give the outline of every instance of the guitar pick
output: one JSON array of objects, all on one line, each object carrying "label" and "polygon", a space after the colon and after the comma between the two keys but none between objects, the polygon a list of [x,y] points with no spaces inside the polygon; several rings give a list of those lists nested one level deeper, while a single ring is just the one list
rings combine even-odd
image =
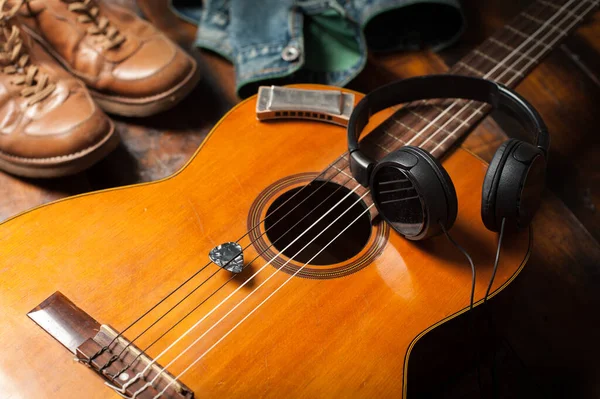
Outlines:
[{"label": "guitar pick", "polygon": [[244,262],[243,261],[243,251],[241,246],[235,242],[229,242],[218,245],[209,252],[209,257],[213,263],[233,273],[240,273],[243,269]]}]

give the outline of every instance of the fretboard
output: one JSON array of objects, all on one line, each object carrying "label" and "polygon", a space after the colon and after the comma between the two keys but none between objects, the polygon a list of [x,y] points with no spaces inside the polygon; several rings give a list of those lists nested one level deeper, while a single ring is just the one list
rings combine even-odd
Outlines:
[{"label": "fretboard", "polygon": [[[450,69],[449,73],[487,78],[514,88],[536,65],[568,35],[573,31],[584,18],[595,10],[600,0],[536,0],[507,25],[458,62]],[[491,107],[485,104],[462,100],[433,100],[409,104],[403,107],[361,142],[365,152],[375,159],[379,159],[388,153],[406,145],[419,146],[429,151],[436,157],[442,157],[462,137],[467,133],[489,112]]]},{"label": "fretboard", "polygon": [[[536,0],[507,25],[454,65],[448,73],[482,77],[499,82],[509,87],[514,87],[552,50],[568,35],[574,30],[582,20],[596,9],[600,0]],[[417,102],[403,106],[361,141],[361,149],[373,159],[380,159],[389,153],[406,145],[412,145],[422,147],[437,157],[441,157],[449,150],[482,119],[492,110],[490,105],[464,100],[434,100]],[[336,182],[356,191],[358,195],[366,195],[364,200],[368,205],[372,204],[368,189],[358,185],[351,175],[348,163],[348,156],[344,155],[334,162],[324,173],[322,177]],[[377,213],[374,206],[371,210],[372,217]]]}]

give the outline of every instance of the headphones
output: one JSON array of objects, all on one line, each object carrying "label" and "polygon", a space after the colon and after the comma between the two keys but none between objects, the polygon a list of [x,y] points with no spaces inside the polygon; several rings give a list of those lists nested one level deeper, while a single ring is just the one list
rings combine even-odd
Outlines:
[{"label": "headphones", "polygon": [[539,206],[544,185],[547,157],[550,139],[544,122],[536,110],[524,98],[503,85],[484,79],[454,75],[432,75],[401,80],[382,86],[364,97],[356,106],[349,120],[347,129],[351,171],[353,176],[361,185],[370,187],[373,200],[381,216],[399,233],[411,240],[421,240],[438,234],[451,228],[457,216],[458,201],[452,180],[439,161],[421,147],[405,146],[376,162],[360,151],[358,139],[372,114],[395,105],[420,100],[449,98],[473,100],[490,104],[495,108],[510,111],[523,126],[535,136],[531,143],[512,138],[502,144],[497,150],[487,170],[482,189],[481,215],[485,227],[492,231],[499,231],[504,218],[507,228],[520,229],[529,224]]}]

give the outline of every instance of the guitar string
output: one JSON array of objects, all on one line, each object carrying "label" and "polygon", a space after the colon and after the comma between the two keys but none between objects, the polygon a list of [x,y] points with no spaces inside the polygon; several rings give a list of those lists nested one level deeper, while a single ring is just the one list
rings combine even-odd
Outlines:
[{"label": "guitar string", "polygon": [[[113,380],[130,367],[132,363],[136,361],[141,356],[151,347],[192,313],[221,289],[235,277],[232,276],[216,290],[198,304],[190,311],[164,332],[144,349],[123,368],[113,375],[109,375]],[[350,177],[339,185],[336,190],[309,212],[301,219],[292,226],[280,237],[274,241],[264,250],[260,253],[248,264],[243,267],[244,268],[251,265],[252,263],[268,250],[302,221],[317,209],[340,189],[344,185],[349,182],[352,178]],[[130,342],[121,350],[119,354],[113,356],[101,367],[101,371],[107,368],[123,354],[128,347],[132,344],[142,335],[163,318],[171,310],[176,307],[192,294],[199,286],[181,300],[162,316]],[[346,165],[343,169],[336,168],[335,176],[350,166]],[[299,204],[275,223],[276,224],[279,222],[299,206]],[[201,285],[221,270],[219,269],[205,280]],[[274,226],[273,224],[267,231]],[[309,198],[307,196],[303,201]],[[332,169],[331,165],[328,169]]]},{"label": "guitar string", "polygon": [[[420,134],[429,127],[434,126],[439,127],[436,133],[447,132],[446,125],[454,120],[458,113],[450,118],[441,126],[435,124],[438,118],[444,116],[439,114],[437,119],[429,120],[426,118],[419,118],[429,123],[429,126],[426,126],[416,133],[409,141],[404,143],[406,145],[410,145],[416,138],[420,138]],[[467,62],[479,56],[476,50],[468,54],[467,56],[462,58],[451,70],[462,69],[467,69],[461,64],[466,64],[471,65],[474,71],[478,71],[477,65],[479,64],[483,65],[484,61],[483,59],[479,59],[475,62]],[[495,52],[491,49],[495,47],[490,43],[485,43],[490,39],[488,39],[476,48],[480,51],[478,52],[493,53]],[[535,24],[532,21],[528,20],[517,21],[521,14],[519,14],[509,25],[519,22],[525,24],[521,29],[526,30],[531,27],[535,28]],[[501,31],[501,33],[495,35],[492,37],[499,39],[508,40],[519,36],[514,32],[510,32],[507,36],[506,32]],[[539,16],[540,12],[549,11],[543,8],[529,12],[535,16]],[[437,146],[435,150],[442,145],[445,141],[453,136],[453,134],[447,134],[443,141],[440,144],[433,141]],[[423,147],[427,142],[433,138],[430,136],[418,146]],[[468,119],[463,121],[457,120],[462,123],[454,130],[459,130],[462,125],[470,119],[469,117]],[[470,76],[474,75],[473,70],[467,70],[466,76]],[[505,59],[507,59],[514,56],[512,52],[509,52]],[[471,117],[475,116],[482,108],[478,108]],[[432,100],[421,100],[422,103],[428,103]],[[376,138],[371,135],[366,137],[367,139]],[[532,62],[537,62],[537,58],[532,58]],[[514,68],[506,66],[508,70],[514,70]],[[518,61],[513,64],[519,63],[519,59]],[[466,73],[458,73],[462,75]],[[455,101],[462,101],[459,99]]]},{"label": "guitar string", "polygon": [[[148,345],[134,358],[130,361],[120,370],[116,373],[110,376],[112,380],[130,368],[133,363],[143,355],[154,345],[167,334],[188,317],[204,303],[216,294],[232,280],[237,276],[233,273],[223,284],[200,302],[193,308],[165,331],[157,338]],[[246,269],[271,248],[280,240],[314,212],[321,207],[353,178],[349,178],[344,181],[331,193],[323,200],[307,213],[286,231],[269,245],[249,262],[242,267],[242,271]],[[102,366],[101,370],[106,369],[124,353],[126,349],[145,333],[154,325],[162,319],[168,312],[166,312],[150,326],[143,331],[125,346],[118,354],[114,356]],[[219,268],[210,276],[169,310],[169,312],[185,300],[202,285],[223,269]],[[340,170],[341,171],[349,167],[347,166]]]},{"label": "guitar string", "polygon": [[[438,143],[433,139],[441,131],[447,131],[447,127],[454,119],[450,118],[441,124],[438,131],[428,137],[421,145],[424,146],[430,142],[435,144],[434,148],[429,151],[433,154],[440,149],[444,151],[443,145],[446,141],[453,137],[455,132],[459,130],[463,125],[467,125],[471,119],[479,114],[481,110],[489,105],[485,103],[478,108],[470,108],[472,104],[477,103],[471,99],[465,103],[464,107],[454,114],[455,117],[460,116],[463,111],[470,110],[471,112],[468,118],[462,120],[457,118],[458,126],[454,129],[455,131],[448,134]],[[454,70],[461,74],[478,77],[487,78],[496,71],[492,70],[486,74],[477,75],[479,68],[467,68],[464,64],[471,64],[466,62],[469,58],[474,58],[478,56],[474,51],[469,56],[462,60],[453,67]],[[502,75],[494,79],[501,84],[501,79],[505,73],[515,71],[513,67],[505,66],[507,68]],[[519,57],[519,48],[516,48],[505,57],[505,60],[515,56]],[[493,45],[484,42],[479,48],[483,51],[487,49],[489,54],[493,52],[489,50]],[[444,110],[447,111],[464,100],[460,99],[456,99]],[[522,21],[525,25],[518,30],[526,30],[534,24],[530,22]],[[530,12],[535,15],[546,10],[543,9]],[[498,62],[494,69],[503,66],[504,62]],[[512,26],[517,23],[519,15],[510,25]],[[514,38],[517,33],[509,33],[508,36]],[[511,64],[515,65],[519,63],[521,59],[517,58],[518,59]],[[461,69],[466,69],[466,73],[457,71]],[[529,51],[533,50],[538,45],[534,43],[534,46]],[[525,41],[520,45],[525,45],[529,42]],[[500,38],[504,35],[497,35],[496,37]],[[533,57],[535,63],[538,60]]]},{"label": "guitar string", "polygon": [[[256,292],[274,276],[280,272],[289,262],[301,253],[307,248],[320,236],[327,231],[344,215],[357,205],[360,205],[362,200],[368,193],[366,193],[359,198],[348,208],[315,236],[313,239],[306,244],[293,256],[285,262],[282,266],[277,269],[256,288],[241,300],[236,306],[231,309],[199,337],[182,352],[180,353],[161,369],[154,378],[136,391],[132,397],[132,398],[136,398],[139,393],[152,386],[164,371],[173,364],[184,354],[196,344],[208,333],[214,328],[230,314],[249,298],[252,294]],[[346,226],[342,231],[346,231],[354,222],[354,220],[350,225]],[[147,370],[144,370],[140,373],[144,376]],[[366,209],[369,210],[374,205],[372,204]],[[332,241],[324,247],[326,248],[333,241]],[[362,211],[358,218],[364,214]]]},{"label": "guitar string", "polygon": [[[475,101],[471,101],[467,102],[464,107],[445,122],[439,128],[433,135],[428,136],[426,140],[419,145],[422,147],[430,141],[436,144],[435,148],[430,151],[432,154],[439,149],[443,149],[442,145],[448,140],[453,137],[456,132],[472,118],[476,116],[479,112],[488,105],[484,104],[471,113],[470,117],[464,120],[459,120],[460,124],[451,134],[447,134],[445,138],[439,143],[435,143],[432,139],[439,133],[443,131],[447,131],[446,126],[451,122],[465,110],[469,108]],[[461,64],[466,64],[468,59],[477,57],[477,53],[473,52],[463,59],[455,67],[455,69],[467,69]],[[514,78],[518,77],[518,74],[527,69],[532,62],[537,62],[537,58],[532,58],[530,62],[524,67],[522,71],[517,71],[513,68],[509,67],[503,73],[511,72],[516,73]],[[436,121],[449,110],[462,100],[461,99],[457,99],[436,118],[429,123],[434,126]],[[511,57],[515,56],[519,57],[519,52],[520,48],[516,48],[506,56],[505,60]],[[523,31],[535,24],[525,21],[520,21],[526,25],[523,27]],[[478,49],[485,50],[486,48],[490,49],[491,45],[484,42]],[[536,15],[546,10],[542,8],[532,12]],[[488,78],[495,71],[491,71],[482,78]],[[498,62],[495,69],[503,65],[503,62]],[[510,33],[508,37],[515,37],[517,33]],[[473,74],[473,70],[467,70],[467,75]],[[520,62],[523,57],[520,57],[513,64]],[[527,53],[534,49],[537,44],[533,44],[535,46],[528,50]],[[546,27],[542,25],[537,30],[542,30]],[[521,44],[523,45],[527,44],[528,40]],[[476,72],[478,68],[471,68]],[[561,12],[560,11],[553,16],[555,16]],[[494,37],[502,37],[498,35]],[[407,143],[410,144],[412,140]]]},{"label": "guitar string", "polygon": [[[251,241],[248,245],[243,248],[240,253],[232,258],[219,268],[170,308],[166,311],[156,320],[140,333],[124,347],[122,349],[119,354],[113,356],[101,367],[101,371],[107,368],[115,361],[138,339],[172,311],[208,281],[227,266],[246,249],[252,245],[257,241]],[[259,235],[257,239],[263,236],[285,218],[293,212],[313,195],[319,191],[325,184],[322,184],[313,191],[272,225]],[[290,230],[300,223],[314,211],[332,196],[344,185],[350,181],[350,178],[344,181],[341,185],[338,185],[337,189],[317,205],[317,207],[305,215],[292,226]],[[267,251],[289,232],[289,230],[275,240],[265,249],[256,256],[250,263],[250,264]],[[323,182],[329,183],[349,166],[345,166],[344,168],[340,169],[336,167],[333,175]],[[289,198],[263,219],[265,220],[272,215],[284,205],[288,202]],[[309,185],[317,181],[318,175],[309,184],[302,187],[300,191]],[[345,159],[345,153],[332,164],[334,165],[341,159]],[[323,175],[332,168],[330,167],[318,176]],[[145,349],[138,356],[144,355]],[[212,263],[210,261],[202,270]]]},{"label": "guitar string", "polygon": [[[108,368],[113,363],[120,358],[123,353],[144,334],[165,317],[204,284],[218,273],[223,268],[219,268],[184,297],[162,315],[125,346],[121,350],[117,355],[113,355],[100,369],[100,372]],[[119,371],[110,377],[114,379],[129,368],[131,364],[144,354],[149,348],[155,344],[170,331],[186,318],[208,299],[233,279],[233,277],[229,279],[213,293],[194,308],[173,325],[142,351],[123,368]],[[280,237],[274,241],[249,263],[250,264],[267,251],[280,239],[284,236],[303,220],[320,206],[325,200],[321,204],[319,204],[300,220],[297,222]],[[290,214],[311,196],[323,186],[320,186],[313,192],[282,217],[276,222],[262,233],[259,238],[265,234],[277,224]],[[345,158],[346,153],[345,153],[341,156],[324,171],[321,175],[326,174],[329,170],[333,168],[337,170],[332,177],[327,180],[327,182],[331,181],[336,176],[350,166],[346,165],[342,170],[333,166],[341,159],[347,160]],[[293,198],[290,198],[281,205],[268,216],[272,216],[275,212]],[[108,345],[97,353],[99,355],[103,353],[112,343],[111,341]],[[336,190],[326,198],[326,200],[341,188],[339,184]],[[138,321],[136,321],[120,333],[122,334],[129,328],[133,326]],[[242,251],[246,249],[256,242],[254,241],[242,249]],[[349,178],[342,183],[343,186],[353,178]],[[236,257],[234,257],[223,266],[227,266]],[[318,176],[309,183],[310,185],[317,180]],[[254,226],[250,231],[260,225],[262,221]],[[212,262],[209,262],[201,271],[208,266]],[[246,234],[240,238],[240,239],[247,235]],[[115,337],[114,341],[119,337]],[[180,288],[186,283],[184,283]],[[167,299],[167,297],[163,299]]]},{"label": "guitar string", "polygon": [[[102,366],[101,370],[105,369],[122,355],[125,350],[132,344],[142,335],[145,333],[168,314],[171,311],[175,308],[191,295],[194,292],[204,284],[222,269],[218,269],[218,270],[201,283],[174,306],[168,310],[160,317],[156,320],[147,328],[135,338],[125,347],[121,351],[119,354],[112,357]],[[314,192],[313,192],[295,207],[282,217],[276,222],[261,234],[260,233],[259,238],[268,232],[268,230],[272,228],[277,224],[283,220],[286,216],[292,212],[319,189],[323,186],[321,186]],[[209,262],[204,267],[169,294],[163,300],[168,298],[172,294],[176,291],[181,288],[190,280],[212,263],[213,262]],[[147,314],[157,306],[161,303],[159,303],[153,307],[121,332],[121,334],[125,333],[126,331],[138,322]],[[251,231],[261,225],[261,224],[266,218],[261,220],[251,228],[248,232],[238,239],[238,241],[244,238]],[[274,211],[266,217],[273,215],[277,209],[278,209],[293,198],[298,192],[291,197],[282,204]],[[345,153],[337,159],[332,165],[335,165],[341,159],[345,159]],[[338,174],[343,171],[336,168],[337,172],[327,180],[329,181]],[[117,335],[103,350],[107,349],[118,337]],[[264,253],[272,247],[276,242],[274,242],[262,252]],[[242,249],[242,251],[246,249],[256,242],[251,242],[247,246]],[[334,166],[330,166],[321,174],[324,174]],[[318,179],[318,176],[310,182],[309,185]],[[223,266],[227,266],[235,257],[234,257]],[[145,353],[145,350],[143,350],[138,357]],[[351,179],[347,179],[342,185],[348,182]],[[101,350],[98,355],[102,353]],[[152,346],[155,342],[151,344]],[[92,361],[94,358],[92,356]],[[172,326],[171,328],[176,327]],[[296,226],[294,225],[292,228]],[[288,233],[286,232],[284,235]],[[299,222],[295,223],[298,224]],[[226,281],[229,282],[230,280]]]},{"label": "guitar string", "polygon": [[[151,328],[155,325],[204,284],[222,269],[219,269],[196,287],[174,306],[169,309],[161,316],[156,320],[139,335],[135,338],[117,355],[112,357],[101,369],[102,370],[109,366],[113,362],[121,356],[126,349]],[[123,330],[121,334],[125,333],[129,329],[138,322],[146,315],[161,303],[182,287],[188,282],[212,263],[208,262],[205,266],[179,286],[162,300]],[[314,191],[295,207],[277,221],[271,228],[283,220],[286,216],[292,212],[303,202],[322,187],[321,185],[317,190]],[[106,346],[90,359],[90,362],[98,355],[104,352],[119,337],[117,336]],[[265,220],[261,220],[256,224],[245,234],[235,242],[239,241],[261,224]],[[286,203],[294,198],[300,192],[296,192],[292,197],[287,200],[274,211],[269,216]],[[335,165],[340,159],[344,159],[345,153],[333,162],[332,165]],[[408,145],[421,134],[413,137],[407,144]],[[328,181],[341,172],[339,169]],[[242,249],[242,251],[246,249],[255,242],[251,242],[249,245]],[[325,174],[331,167],[330,165],[321,175]],[[226,266],[236,257],[234,257],[224,265]],[[268,230],[268,229],[259,236],[262,237]],[[427,129],[425,126],[419,133]],[[320,175],[312,181],[309,184],[313,183]],[[302,191],[306,186],[299,190]],[[473,57],[473,53],[469,55]],[[433,127],[433,122],[430,123]],[[422,142],[421,146],[425,145]]]},{"label": "guitar string", "polygon": [[[544,24],[535,32],[534,37],[539,32],[544,29],[546,24]],[[505,59],[510,57],[513,56],[516,51],[520,50],[520,47],[519,47],[505,58]],[[524,53],[523,56],[519,57],[519,61],[525,56],[529,54],[533,48]],[[565,7],[570,3],[568,3],[559,10],[559,12],[551,19],[554,19],[560,12]],[[508,69],[502,73],[500,77],[504,76],[508,70]],[[523,69],[524,71],[528,67],[531,62],[527,64]],[[552,44],[561,39],[559,37],[558,39],[552,42]],[[163,371],[164,373],[165,368],[163,368],[159,374],[160,375]],[[546,38],[549,35],[547,34],[542,40]],[[155,381],[158,376],[158,374],[154,379],[153,381]],[[529,36],[528,40],[532,38],[533,36]],[[254,291],[247,295],[250,296]],[[512,80],[511,78],[511,81],[514,80],[514,76]],[[176,378],[179,379],[179,376]],[[575,0],[571,0],[571,2],[573,1]],[[574,23],[570,25],[574,25]],[[459,129],[455,129],[455,131],[457,130]],[[259,286],[256,290],[258,290]],[[216,325],[218,323],[217,321]],[[577,22],[576,20],[575,23]],[[365,195],[367,194],[366,192]],[[277,272],[273,273],[274,274]],[[496,67],[495,69],[497,69]],[[212,327],[211,328],[212,330]],[[189,347],[188,348],[189,350]]]},{"label": "guitar string", "polygon": [[[113,379],[117,377],[126,370],[140,357],[149,349],[174,328],[190,315],[198,308],[215,294],[234,278],[234,275],[217,289],[169,328],[145,348],[123,368],[116,373],[109,376]],[[131,345],[172,310],[180,304],[208,280],[218,273],[222,269],[219,269],[193,290],[189,293],[158,319],[126,345],[118,354],[112,357],[101,367],[100,371],[104,370],[120,357],[130,345]],[[244,268],[251,264],[275,244],[280,239],[288,233],[303,220],[322,205],[325,201],[333,195],[333,192],[323,201],[319,204],[300,220],[297,222],[282,235],[257,256],[247,265]],[[278,223],[300,205],[298,205],[276,222],[275,224]],[[353,178],[349,178],[341,184],[344,185]],[[334,193],[338,191],[342,186],[338,186]],[[336,175],[344,170],[337,169],[338,171]],[[269,229],[275,226],[273,224]],[[308,197],[303,200],[304,202]],[[344,169],[348,167],[347,165]]]},{"label": "guitar string", "polygon": [[[233,275],[213,292],[194,307],[147,346],[134,358],[127,363],[124,367],[113,375],[109,375],[113,380],[121,374],[129,369],[133,363],[149,350],[154,345],[168,333],[181,323],[210,298],[217,293],[236,276]],[[171,311],[185,300],[203,284],[222,269],[218,269],[202,283],[191,292],[183,298],[168,311],[151,325],[143,331],[125,346],[119,353],[108,360],[100,370],[106,369],[124,353],[126,349]],[[249,266],[282,238],[295,228],[298,224],[315,211],[344,185],[349,182],[352,178],[348,178],[336,190],[301,219],[292,226],[258,255],[249,263],[242,268],[244,269]],[[287,214],[280,219],[275,223],[279,223]],[[337,174],[348,167],[348,165],[344,169],[338,170]],[[273,227],[272,225],[269,229]]]},{"label": "guitar string", "polygon": [[[251,276],[246,280],[209,312],[205,315],[182,335],[164,350],[155,358],[147,366],[144,370],[144,373],[166,353],[205,319],[242,288],[251,280],[269,265],[273,260],[277,259],[280,255],[317,224],[326,216],[330,213],[338,206],[353,194],[358,188],[363,187],[359,184],[358,184],[339,201],[318,219],[313,223],[303,232],[280,251]],[[123,386],[123,390],[126,390],[130,384],[128,383]],[[142,373],[138,373],[138,376],[142,377]],[[368,192],[359,198],[362,199]],[[131,379],[131,383],[136,382]]]},{"label": "guitar string", "polygon": [[[437,134],[444,132],[449,132],[446,128],[447,125],[457,119],[460,113],[469,107],[474,101],[471,101],[466,104],[464,108],[449,118],[446,122],[441,125],[436,124],[437,120],[442,116],[457,103],[461,101],[461,99],[456,99],[453,103],[435,118],[432,121],[425,118],[421,118],[427,122],[426,126],[414,134],[410,140],[404,143],[405,145],[409,145],[413,144],[413,141],[421,137],[421,133],[430,127],[439,127],[433,134],[428,136],[419,146],[423,148],[430,141],[434,142],[436,146],[431,152],[437,151],[446,141],[453,136],[459,128],[482,110],[487,104],[484,105],[473,112],[470,117],[465,120],[458,120],[461,124],[452,132],[448,133],[444,139],[439,144],[432,140]],[[478,57],[477,52],[472,52],[460,60],[453,69],[459,69],[463,68],[461,64],[466,64],[469,59],[473,59]],[[518,57],[519,49],[514,49],[502,60],[497,63],[496,68],[503,65],[506,60],[514,56]],[[491,52],[492,45],[485,42],[477,48],[481,52],[488,50],[487,52]],[[536,28],[534,23],[530,21],[519,21],[526,25],[521,29],[525,30],[531,27]],[[482,65],[485,61],[480,59],[475,62],[468,63],[476,71],[478,70],[477,65],[478,63]],[[504,38],[501,36],[508,36],[508,38],[513,38],[518,37],[516,33],[508,33],[508,35],[502,33],[493,37]],[[548,10],[543,8],[531,12],[529,12],[537,16],[541,12]],[[506,66],[506,72],[515,70],[509,66]],[[467,75],[472,77],[473,71],[467,70]],[[512,64],[517,64],[521,60],[520,58]],[[534,45],[528,52],[534,49],[538,45]],[[538,60],[533,57],[531,62],[535,62]],[[423,104],[431,100],[422,100]],[[538,30],[545,28],[542,25]],[[524,69],[525,70],[529,65],[528,63]],[[519,14],[515,20],[522,15]],[[371,139],[371,136],[366,137]]]},{"label": "guitar string", "polygon": [[[561,12],[564,8],[577,0],[571,0],[564,4],[558,12],[548,19],[542,24],[534,35],[546,28]],[[529,42],[533,40],[533,36],[529,36],[516,48],[512,52],[509,56],[519,51]],[[493,74],[504,64],[500,62],[482,77],[487,80]],[[431,122],[433,123],[447,112],[451,110],[459,102],[456,100],[448,107],[436,118]],[[460,115],[461,112],[469,107],[469,106],[475,102],[471,100],[467,102],[467,104],[455,115]],[[424,145],[430,140],[434,138],[441,129],[431,135],[421,144]],[[433,154],[441,145],[451,135],[447,135],[445,139],[434,148],[431,152]],[[506,68],[500,77],[504,76],[505,73],[511,70]],[[440,128],[444,128],[448,123],[447,120]],[[478,109],[480,110],[488,104],[484,104]],[[519,62],[523,57],[524,56],[519,56]],[[544,37],[539,41],[543,42]],[[512,82],[512,78],[508,83]],[[516,73],[514,79],[517,76]],[[499,78],[494,78],[498,80]]]},{"label": "guitar string", "polygon": [[[189,277],[136,319],[132,322],[124,329],[117,334],[111,341],[100,349],[85,362],[89,365],[99,356],[109,349],[111,345],[117,341],[122,335],[139,322],[166,300],[183,287],[214,262],[210,261]],[[306,188],[316,181],[320,177],[327,173],[330,169],[342,159],[345,159],[346,152],[340,156],[323,171],[307,184],[276,208],[271,214],[267,215],[237,240],[236,244],[245,237],[258,226],[260,226],[269,216],[273,214],[288,202],[292,200]],[[278,221],[271,226],[272,229],[282,219],[292,212],[306,200],[320,189],[324,185],[321,185],[301,202]],[[223,267],[227,266],[246,249],[255,242],[250,242],[239,254],[225,263]],[[328,183],[342,171],[338,169],[327,181]],[[258,238],[262,237],[269,230],[265,230]],[[168,312],[172,311],[175,308],[170,308]],[[200,283],[204,284],[208,279]],[[102,368],[103,370],[106,366],[106,363]],[[109,361],[113,359],[113,355]],[[210,279],[214,274],[209,277]],[[221,270],[220,268],[217,272]]]},{"label": "guitar string", "polygon": [[[178,378],[184,374],[207,354],[223,340],[242,323],[256,311],[269,299],[281,289],[305,267],[321,253],[332,243],[338,238],[349,228],[372,208],[375,204],[372,204],[366,209],[339,233],[326,245],[293,274],[289,276],[285,282],[283,283],[250,312],[231,329],[209,348],[191,364],[179,374]],[[172,380],[153,399],[158,399],[165,394],[167,390],[174,380]]]},{"label": "guitar string", "polygon": [[[244,237],[251,231],[259,226],[263,222],[261,221],[260,221],[251,228],[248,233],[244,234],[239,240],[238,238],[238,241],[242,239]],[[277,224],[278,223],[286,217],[284,216],[288,216],[286,215],[284,215],[279,221],[274,224]],[[414,141],[414,139],[419,136],[415,136],[415,138],[414,136],[408,144],[407,142],[407,145],[411,143],[413,139]],[[473,57],[476,55],[472,53],[468,55],[471,57]],[[324,172],[324,174],[327,170],[331,169],[331,166],[327,168]],[[336,162],[339,161],[339,157],[338,160],[337,159],[335,163],[334,161],[334,165],[336,163],[338,163]],[[315,181],[318,177],[316,178],[312,181],[311,182],[311,183]],[[343,154],[340,158],[343,158],[345,154]],[[207,266],[210,265],[211,262],[210,261],[207,265]],[[244,248],[245,249],[247,248],[251,245],[249,245]],[[289,199],[286,202],[292,199],[293,199],[293,197]],[[298,192],[293,195],[299,194]],[[285,205],[285,203],[281,205],[281,206]],[[341,172],[342,171],[338,171],[337,173]],[[290,212],[294,210],[295,208],[290,211]],[[514,36],[515,36],[515,34],[511,35]],[[448,136],[446,139],[449,138]],[[425,144],[424,142],[422,145]],[[428,138],[431,139],[431,137]],[[125,331],[124,329],[123,333]],[[464,59],[463,60],[464,62]],[[304,190],[304,187],[303,188]],[[266,234],[266,231],[265,232]]]},{"label": "guitar string", "polygon": [[[553,20],[556,15],[561,12],[569,5],[576,0],[571,0],[564,4],[554,16],[546,21],[540,28],[541,30],[547,27],[546,25]],[[596,1],[585,0],[579,5],[587,3],[591,4],[591,7],[586,8],[582,15],[584,15],[597,6],[600,3]],[[432,153],[439,149],[442,144],[453,135],[448,135],[430,152]],[[531,58],[520,71],[525,71],[535,61]],[[558,37],[546,45],[552,47],[557,42],[563,38],[559,35]],[[458,111],[457,115],[459,115],[473,103],[473,101],[469,101],[462,109]],[[546,35],[539,40],[544,43],[544,41],[548,36],[552,34],[553,30],[551,28]],[[567,31],[580,21],[576,19],[575,21],[568,25],[565,31]],[[519,75],[515,74],[512,78],[507,81],[506,85],[510,85]],[[526,53],[519,57],[518,61],[525,59],[531,49],[526,52]],[[474,114],[472,114],[463,122],[466,122],[472,118]],[[476,109],[479,111],[485,107],[485,104]],[[522,45],[516,48],[515,51],[519,50]],[[567,16],[560,24],[570,16],[568,14]],[[510,70],[506,70],[501,76],[502,76]],[[531,39],[531,36],[526,39],[527,40]],[[541,52],[543,53],[547,51],[547,49]],[[571,10],[571,12],[576,12],[575,10]],[[577,11],[581,11],[578,8]]]},{"label": "guitar string", "polygon": [[[233,275],[207,297],[203,300],[171,326],[141,351],[136,357],[131,360],[121,369],[117,372],[108,376],[113,380],[130,368],[132,364],[149,350],[154,345],[167,334],[188,317],[203,304],[214,295],[220,291],[225,285],[236,277]],[[108,368],[114,361],[118,360],[125,351],[130,346],[139,338],[168,314],[172,310],[179,305],[202,285],[223,269],[218,269],[203,282],[160,317],[125,346],[118,354],[111,357],[100,369],[100,372]],[[354,178],[350,177],[339,185],[336,190],[298,221],[260,253],[249,263],[243,266],[242,270],[249,266],[277,243],[282,238],[285,236],[307,217],[320,207],[346,184]],[[276,224],[296,209],[299,205],[310,197],[310,195],[280,219],[262,234],[259,237],[263,235]],[[336,171],[335,176],[350,166],[348,164],[342,169],[335,167]],[[244,249],[245,249],[254,243],[254,241]],[[333,166],[326,168],[330,170]],[[344,152],[343,158],[346,154]],[[331,177],[328,181],[332,180]]]},{"label": "guitar string", "polygon": [[[511,72],[514,74],[513,78],[506,82],[504,82],[505,85],[509,85],[516,79],[525,76],[521,73],[526,70],[533,63],[537,63],[542,54],[548,51],[549,45],[545,45],[539,41],[536,44],[534,40],[533,46],[525,52],[528,53],[530,52],[538,46],[544,46],[542,50],[538,52],[535,57],[528,57],[526,53],[520,58],[518,54],[523,54],[519,52],[519,48],[514,49],[519,53],[515,55],[519,57],[512,65],[516,65],[524,59],[530,61],[522,67],[521,71],[512,67],[507,68],[506,73]],[[443,145],[449,140],[453,138],[454,134],[448,134],[440,143],[436,143],[433,140],[431,141],[437,145],[429,151],[433,153],[439,150],[444,150]],[[459,130],[462,125],[468,125],[468,121],[474,117],[484,108],[488,105],[484,104],[472,112],[466,120],[459,121],[460,123],[456,130]],[[471,52],[467,58],[462,60],[452,69],[468,69],[462,64],[468,64],[464,61],[469,58],[477,57],[476,52]],[[490,41],[489,37],[480,47],[483,53],[487,47],[487,53],[493,53],[490,49],[499,47],[490,43],[485,43]],[[523,20],[519,21],[516,17],[514,22],[524,25],[522,30],[526,30],[530,27],[535,24],[530,21],[525,21]],[[549,10],[543,7],[528,12],[534,16],[538,16],[545,11]],[[457,112],[456,115],[460,115],[464,111],[470,107],[475,101],[468,101],[462,109]],[[567,27],[567,30],[579,21],[582,17],[578,17],[574,22]],[[445,128],[446,126],[452,120],[449,120],[441,126],[441,128]],[[562,19],[561,24],[569,18],[570,14],[566,14],[568,18]],[[514,37],[517,33],[513,33],[508,35]],[[491,38],[500,38],[502,37],[498,35]],[[528,44],[528,40],[521,44],[523,45]],[[539,29],[545,29],[544,24]],[[509,57],[513,57],[512,53],[509,53]],[[557,14],[563,12],[560,9]],[[512,23],[510,25],[519,28]],[[584,11],[585,15],[589,10]],[[493,59],[488,59],[488,61],[493,61]],[[549,29],[554,29],[553,27],[549,27]],[[561,40],[560,36],[557,40]],[[467,72],[471,73],[474,71],[469,71]],[[499,79],[498,82],[503,83]],[[428,138],[433,139],[433,136]],[[549,35],[547,34],[544,38],[545,38]],[[542,15],[542,19],[545,19]]]}]

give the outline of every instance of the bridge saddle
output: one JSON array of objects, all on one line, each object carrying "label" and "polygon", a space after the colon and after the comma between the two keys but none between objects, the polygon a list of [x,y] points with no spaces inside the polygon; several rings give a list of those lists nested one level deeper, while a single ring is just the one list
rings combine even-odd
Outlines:
[{"label": "bridge saddle", "polygon": [[[152,359],[124,337],[119,336],[118,332],[109,326],[100,324],[93,318],[74,304],[60,292],[56,292],[31,311],[27,315],[53,337],[76,355],[76,359],[89,367],[105,380],[107,384],[123,397],[130,398],[141,388],[154,378],[162,370],[162,366],[154,362],[148,369],[143,378],[137,378],[134,382],[130,382],[152,363]],[[135,397],[139,399],[151,399],[156,397],[164,390],[160,397],[166,399],[193,399],[194,393],[167,371],[165,370],[151,387],[144,389]],[[109,348],[97,355],[105,347]]]}]

